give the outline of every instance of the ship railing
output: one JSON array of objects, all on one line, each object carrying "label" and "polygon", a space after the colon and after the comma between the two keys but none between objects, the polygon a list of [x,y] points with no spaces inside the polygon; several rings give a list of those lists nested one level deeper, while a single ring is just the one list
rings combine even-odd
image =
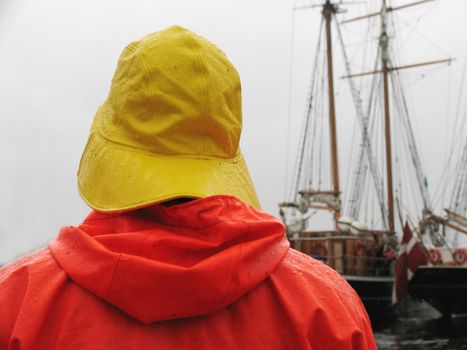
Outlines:
[{"label": "ship railing", "polygon": [[339,231],[315,231],[313,232],[304,232],[294,237],[289,237],[292,247],[314,258],[322,261],[334,269],[341,274],[361,276],[388,276],[392,274],[394,269],[395,261],[384,256],[381,233],[373,233],[362,235],[352,235],[344,234]]}]

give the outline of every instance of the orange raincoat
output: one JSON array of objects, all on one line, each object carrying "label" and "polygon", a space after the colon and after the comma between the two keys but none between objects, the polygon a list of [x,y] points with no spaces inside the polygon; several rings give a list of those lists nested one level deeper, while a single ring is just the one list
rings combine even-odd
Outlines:
[{"label": "orange raincoat", "polygon": [[376,349],[370,324],[358,296],[336,272],[319,262],[289,248],[282,223],[277,219],[230,196],[212,196],[172,207],[154,206],[122,214],[104,214],[92,212],[81,225],[65,227],[49,247],[0,269],[0,349],[311,349],[315,350]]}]

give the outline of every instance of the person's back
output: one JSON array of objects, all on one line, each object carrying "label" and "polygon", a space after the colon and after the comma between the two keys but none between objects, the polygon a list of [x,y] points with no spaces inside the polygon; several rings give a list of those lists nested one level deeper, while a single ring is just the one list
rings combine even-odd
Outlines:
[{"label": "person's back", "polygon": [[[0,349],[376,349],[370,323],[358,296],[336,272],[319,262],[290,248],[284,234],[284,226],[278,219],[261,211],[238,145],[241,127],[241,101],[239,76],[226,58],[213,44],[180,27],[172,27],[128,46],[121,57],[108,100],[98,111],[80,166],[79,177],[80,192],[85,200],[94,210],[80,226],[66,226],[49,246],[0,270]],[[178,198],[190,198],[194,200],[179,204],[172,202]]]}]

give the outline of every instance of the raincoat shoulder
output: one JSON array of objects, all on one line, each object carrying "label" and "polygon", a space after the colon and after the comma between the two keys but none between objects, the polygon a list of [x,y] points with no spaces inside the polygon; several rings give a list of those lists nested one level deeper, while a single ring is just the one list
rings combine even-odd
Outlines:
[{"label": "raincoat shoulder", "polygon": [[342,350],[353,349],[376,349],[372,328],[368,316],[360,299],[356,293],[342,276],[328,266],[294,249],[290,249],[282,262],[271,277],[269,283],[272,289],[277,291],[277,296],[300,331],[299,337],[307,343],[299,345],[301,349],[338,349]]},{"label": "raincoat shoulder", "polygon": [[26,320],[34,329],[37,321],[36,317],[46,314],[47,310],[47,304],[53,305],[54,291],[66,282],[67,278],[65,273],[59,267],[51,255],[48,248],[44,248],[7,265],[0,268],[0,350],[13,348],[19,349],[19,343],[12,336],[14,330],[18,324]]}]

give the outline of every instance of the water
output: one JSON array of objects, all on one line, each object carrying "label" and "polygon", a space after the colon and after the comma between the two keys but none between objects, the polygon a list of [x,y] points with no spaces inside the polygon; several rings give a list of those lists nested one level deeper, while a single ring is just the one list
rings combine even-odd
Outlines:
[{"label": "water", "polygon": [[451,320],[447,320],[442,318],[431,319],[417,318],[400,318],[391,325],[383,329],[375,331],[375,336],[377,344],[379,350],[384,350],[388,349],[395,350],[425,350],[430,349],[441,350],[458,350],[467,349],[467,317],[455,318]]}]

